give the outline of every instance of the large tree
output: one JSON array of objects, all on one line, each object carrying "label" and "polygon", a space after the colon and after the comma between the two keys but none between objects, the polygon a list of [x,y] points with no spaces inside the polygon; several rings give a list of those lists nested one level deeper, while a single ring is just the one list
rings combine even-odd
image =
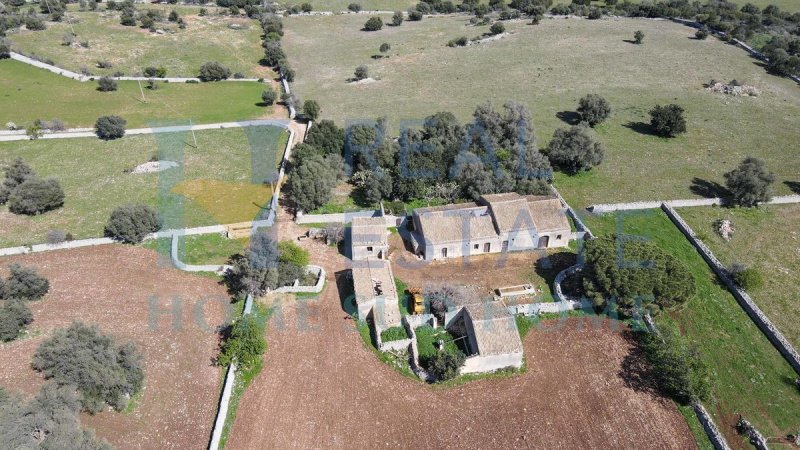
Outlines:
[{"label": "large tree", "polygon": [[289,178],[290,182],[290,198],[300,210],[308,212],[313,210],[325,204],[331,198],[331,190],[335,187],[337,180],[337,175],[323,157],[316,155],[302,160],[292,171]]},{"label": "large tree", "polygon": [[0,298],[12,299],[33,300],[41,299],[49,291],[50,285],[47,279],[39,275],[35,268],[20,265],[16,263],[12,263],[9,267],[10,274],[6,282],[2,284],[0,291]]},{"label": "large tree", "polygon": [[10,341],[16,339],[24,328],[33,321],[33,316],[27,304],[23,300],[13,299],[3,301],[0,307],[0,342]]},{"label": "large tree", "polygon": [[752,157],[748,157],[740,163],[738,167],[729,172],[724,175],[727,187],[731,193],[733,201],[738,205],[748,207],[756,206],[760,203],[765,203],[771,200],[772,193],[771,186],[775,179],[774,174],[767,169],[764,161],[758,158]]},{"label": "large tree", "polygon": [[596,94],[589,94],[580,99],[577,111],[581,115],[581,120],[586,122],[589,126],[593,127],[607,119],[611,113],[611,107],[606,99]]},{"label": "large tree", "polygon": [[308,134],[304,142],[320,149],[327,154],[335,154],[342,155],[344,148],[344,130],[336,126],[332,120],[319,120],[309,129]]},{"label": "large tree", "polygon": [[589,170],[602,162],[604,155],[604,148],[601,143],[597,142],[595,135],[590,128],[582,125],[578,125],[567,129],[557,129],[547,148],[547,155],[553,165],[568,173],[572,174]]},{"label": "large tree", "polygon": [[57,180],[53,178],[42,179],[33,177],[27,179],[16,187],[10,194],[8,198],[9,211],[15,214],[36,215],[61,207],[64,203],[65,195],[63,190]]},{"label": "large tree", "polygon": [[651,126],[658,135],[665,137],[673,137],[686,132],[686,121],[683,115],[684,109],[678,105],[674,104],[670,104],[665,106],[657,105],[650,111],[651,121]]}]

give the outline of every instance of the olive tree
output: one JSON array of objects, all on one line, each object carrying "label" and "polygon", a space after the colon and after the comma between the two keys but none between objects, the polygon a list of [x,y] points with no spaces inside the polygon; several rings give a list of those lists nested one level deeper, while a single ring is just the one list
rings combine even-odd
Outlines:
[{"label": "olive tree", "polygon": [[277,98],[277,94],[276,93],[271,87],[268,87],[262,92],[261,96],[263,103],[268,106],[274,104]]},{"label": "olive tree", "polygon": [[399,26],[403,23],[404,19],[404,15],[403,15],[402,11],[395,11],[392,18],[392,25],[395,26]]},{"label": "olive tree", "polygon": [[16,263],[9,266],[10,275],[4,284],[4,286],[0,293],[0,298],[10,299],[33,300],[41,299],[49,290],[49,281],[45,278],[39,275],[34,268],[22,266]]},{"label": "olive tree", "polygon": [[307,119],[313,121],[317,119],[319,115],[320,111],[320,106],[316,101],[312,100],[304,101],[303,108],[303,116]]},{"label": "olive tree", "polygon": [[643,32],[641,30],[637,30],[634,34],[634,42],[637,44],[642,44],[643,40],[645,36]]},{"label": "olive tree", "polygon": [[117,90],[117,82],[111,78],[105,76],[98,79],[98,90],[102,92],[109,92]]},{"label": "olive tree", "polygon": [[33,316],[31,311],[27,304],[23,301],[18,299],[10,299],[2,302],[2,306],[0,306],[0,342],[6,342],[11,341],[17,338],[22,330],[28,325],[33,322]]},{"label": "olive tree", "polygon": [[326,203],[331,198],[331,192],[337,181],[337,177],[331,166],[323,157],[317,155],[305,159],[296,167],[292,171],[289,178],[291,187],[290,198],[301,211],[311,211]]},{"label": "olive tree", "polygon": [[369,77],[368,67],[364,65],[357,66],[354,72],[355,78],[357,80],[361,80],[365,79]]},{"label": "olive tree", "polygon": [[731,193],[733,201],[738,205],[748,207],[756,206],[760,203],[767,203],[772,197],[771,186],[775,179],[774,174],[767,169],[764,161],[758,158],[752,157],[748,157],[740,163],[738,167],[725,174],[726,186]]},{"label": "olive tree", "polygon": [[651,117],[651,126],[658,135],[665,137],[673,137],[686,132],[686,121],[683,115],[684,109],[678,105],[674,104],[670,104],[665,106],[656,105],[649,113]]},{"label": "olive tree", "polygon": [[118,116],[112,115],[110,116],[103,116],[97,119],[95,126],[95,132],[98,137],[103,140],[111,140],[120,138],[124,136],[127,122],[124,118]]},{"label": "olive tree", "polygon": [[607,100],[600,96],[595,94],[589,94],[580,99],[577,111],[580,115],[582,120],[592,127],[606,120],[611,115],[611,108]]},{"label": "olive tree", "polygon": [[162,227],[162,222],[157,211],[148,205],[139,205],[124,205],[117,208],[112,212],[108,221],[105,227],[105,235],[125,243],[140,243],[147,234],[158,231]]},{"label": "olive tree", "polygon": [[212,61],[203,64],[200,68],[198,77],[202,81],[206,82],[213,81],[218,81],[226,79],[231,76],[231,70],[218,62]]},{"label": "olive tree", "polygon": [[564,171],[571,174],[589,170],[602,162],[604,155],[604,147],[597,140],[590,128],[582,125],[578,125],[567,129],[557,129],[548,145],[546,153],[552,164]]},{"label": "olive tree", "polygon": [[368,19],[363,28],[364,31],[377,31],[382,29],[383,25],[381,18],[377,16],[373,16]]},{"label": "olive tree", "polygon": [[33,215],[37,215],[60,207],[64,205],[65,194],[58,181],[53,178],[42,179],[34,177],[26,180],[15,188],[9,196],[8,201],[9,211],[15,214]]}]

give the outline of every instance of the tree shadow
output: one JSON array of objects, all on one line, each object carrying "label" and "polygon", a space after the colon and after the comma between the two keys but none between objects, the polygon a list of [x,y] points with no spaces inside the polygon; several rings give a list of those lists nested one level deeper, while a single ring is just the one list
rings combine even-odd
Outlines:
[{"label": "tree shadow", "polygon": [[784,181],[784,183],[792,192],[796,194],[800,194],[800,182],[794,181]]},{"label": "tree shadow", "polygon": [[626,330],[622,332],[623,338],[632,345],[630,351],[623,359],[620,370],[618,374],[623,381],[626,387],[638,392],[643,392],[655,396],[662,396],[660,389],[644,353],[638,343],[634,332],[630,330]]},{"label": "tree shadow", "polygon": [[571,252],[563,251],[551,255],[547,255],[537,260],[534,267],[535,273],[546,281],[551,286],[555,278],[560,272],[576,264],[577,258],[576,254]]},{"label": "tree shadow", "polygon": [[730,191],[722,185],[716,182],[702,179],[696,177],[692,179],[690,190],[693,194],[706,198],[717,198],[726,199],[731,195]]},{"label": "tree shadow", "polygon": [[556,117],[562,121],[569,125],[577,125],[580,121],[581,117],[580,114],[574,111],[561,111],[556,113]]},{"label": "tree shadow", "polygon": [[655,131],[652,126],[648,123],[642,122],[629,122],[623,125],[623,126],[643,135],[659,136]]},{"label": "tree shadow", "polygon": [[623,39],[623,42],[631,44],[638,45],[635,40],[627,39]]},{"label": "tree shadow", "polygon": [[349,316],[357,315],[358,308],[355,299],[355,294],[353,285],[351,272],[348,268],[335,273],[335,279],[340,302],[341,309]]}]

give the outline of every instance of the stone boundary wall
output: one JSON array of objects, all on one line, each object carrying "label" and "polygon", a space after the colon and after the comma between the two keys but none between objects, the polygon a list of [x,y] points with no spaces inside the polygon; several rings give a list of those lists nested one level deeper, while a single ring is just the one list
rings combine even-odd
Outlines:
[{"label": "stone boundary wall", "polygon": [[746,292],[737,286],[729,276],[723,264],[716,258],[708,247],[697,237],[692,229],[670,205],[665,204],[661,207],[667,215],[698,251],[703,258],[729,290],[740,305],[764,334],[784,357],[798,374],[800,374],[800,355],[777,328],[752,300]]},{"label": "stone boundary wall", "polygon": [[[236,370],[235,363],[230,365],[226,373],[224,385],[219,402],[218,410],[212,430],[211,439],[208,448],[210,450],[218,450],[224,427],[228,414],[233,387],[235,382]],[[253,298],[252,294],[248,294],[245,303],[245,307],[243,312],[243,316],[252,313]]]},{"label": "stone boundary wall", "polygon": [[[689,207],[721,205],[723,200],[719,198],[707,198],[705,199],[685,199],[660,201],[648,201],[608,204],[595,204],[586,208],[593,213],[598,214],[620,211],[650,209],[659,209],[664,204],[674,208],[681,207]],[[784,196],[775,196],[765,205],[800,203],[800,195],[786,195]]]},{"label": "stone boundary wall", "polygon": [[410,338],[399,340],[382,342],[379,335],[377,337],[378,347],[381,352],[394,351],[400,351],[407,350],[411,344],[411,340]]},{"label": "stone boundary wall", "polygon": [[315,274],[317,277],[317,282],[312,286],[302,286],[298,284],[291,286],[287,286],[276,289],[272,292],[283,293],[319,293],[323,289],[326,277],[326,272],[322,267],[314,265],[308,265],[306,268],[307,272]]},{"label": "stone boundary wall", "polygon": [[172,235],[170,255],[171,259],[173,265],[180,270],[188,272],[213,272],[220,275],[232,268],[228,265],[191,265],[183,263],[179,258],[178,251],[178,247],[180,235],[176,233]]},{"label": "stone boundary wall", "polygon": [[578,232],[584,232],[583,237],[586,239],[591,239],[594,237],[590,230],[583,222],[574,210],[566,201],[554,185],[551,185],[552,192],[558,197],[562,204],[567,210],[567,215],[572,218]]},{"label": "stone boundary wall", "polygon": [[380,217],[380,210],[364,210],[362,211],[357,211],[341,213],[323,214],[304,214],[296,217],[295,222],[299,224],[326,223],[350,223],[354,217]]}]

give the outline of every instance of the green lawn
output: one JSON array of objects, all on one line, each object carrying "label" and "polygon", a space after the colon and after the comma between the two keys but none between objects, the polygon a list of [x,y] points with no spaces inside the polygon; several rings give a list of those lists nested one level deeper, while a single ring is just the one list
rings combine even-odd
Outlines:
[{"label": "green lawn", "polygon": [[158,121],[191,119],[196,124],[221,122],[260,118],[272,114],[274,108],[259,106],[264,85],[256,82],[235,82],[190,84],[182,83],[161,83],[156,91],[144,90],[146,102],[142,101],[138,82],[118,82],[119,88],[114,92],[99,92],[95,82],[82,83],[12,60],[0,60],[0,126],[10,121],[22,127],[37,119],[49,120],[55,118],[61,119],[70,127],[92,127],[98,117],[112,114],[121,116],[127,120],[129,128],[144,127]]},{"label": "green lawn", "polygon": [[[756,303],[780,329],[796,348],[800,348],[800,258],[800,205],[768,205],[757,209],[727,208],[679,208],[680,214],[710,247],[723,264],[728,265],[736,262],[757,268],[763,274],[765,283],[763,287],[749,292]],[[713,229],[713,222],[719,219],[730,219],[735,229],[732,239],[726,243]]]},{"label": "green lawn", "polygon": [[[592,21],[569,19],[546,20],[534,27],[523,21],[506,22],[511,36],[495,42],[462,48],[448,48],[445,43],[460,36],[474,37],[488,31],[488,27],[469,27],[467,17],[431,17],[375,32],[361,32],[364,16],[344,15],[327,17],[292,17],[285,19],[284,47],[297,74],[295,89],[302,99],[316,99],[322,106],[322,117],[333,119],[340,124],[387,115],[393,135],[403,120],[420,120],[440,110],[452,111],[462,120],[468,120],[477,104],[491,100],[499,108],[507,99],[525,102],[532,110],[539,147],[545,147],[555,128],[567,126],[556,114],[574,112],[580,97],[592,91],[608,99],[615,113],[596,130],[607,151],[605,161],[589,173],[573,177],[558,175],[555,182],[575,208],[595,203],[697,196],[690,189],[694,178],[716,182],[748,154],[765,158],[779,181],[793,180],[800,171],[797,142],[800,125],[800,90],[794,82],[770,75],[742,50],[715,39],[696,41],[691,28],[666,21],[621,18]],[[649,120],[648,111],[657,104],[677,103],[685,108],[689,133],[673,139],[664,139],[637,131]],[[725,80],[737,79],[760,88],[762,95],[756,98],[737,98],[707,92],[702,85],[712,79]],[[356,85],[347,81],[357,66],[364,64],[378,81]],[[383,41],[393,46],[388,58],[372,59]],[[639,28],[646,34],[645,43],[639,46],[627,42]],[[788,188],[778,183],[777,194],[789,194]]]},{"label": "green lawn", "polygon": [[[43,242],[48,229],[60,229],[70,232],[77,238],[101,236],[108,216],[115,207],[127,203],[143,203],[159,207],[169,227],[194,226],[254,220],[260,209],[259,205],[266,205],[271,199],[270,185],[252,182],[252,153],[247,134],[270,162],[285,144],[285,130],[275,127],[251,127],[244,129],[210,130],[196,133],[197,149],[185,142],[193,142],[189,133],[130,136],[107,142],[93,138],[46,140],[0,143],[0,163],[5,164],[20,156],[42,177],[53,176],[59,180],[66,194],[66,200],[63,208],[33,217],[13,215],[3,207],[0,211],[0,247]],[[167,160],[183,160],[183,174],[177,168],[162,173],[132,174],[126,172],[160,154]]]},{"label": "green lawn", "polygon": [[[178,250],[180,261],[187,264],[196,265],[226,264],[232,255],[243,252],[249,244],[249,238],[229,239],[219,234],[206,234],[180,237]],[[171,239],[162,238],[154,240],[147,241],[142,244],[145,248],[156,250],[161,254],[168,256],[171,251]]]},{"label": "green lawn", "polygon": [[[352,3],[358,3],[364,11],[395,11],[400,10],[404,11],[413,6],[418,2],[414,0],[309,0],[315,11],[348,11],[348,6]],[[287,5],[294,4],[300,4],[305,2],[297,2],[293,3],[287,3]],[[369,18],[366,16],[362,16],[364,22]]]},{"label": "green lawn", "polygon": [[[140,75],[146,66],[165,67],[169,77],[195,77],[202,64],[208,61],[217,61],[230,68],[232,72],[239,72],[250,78],[274,78],[274,72],[259,65],[259,60],[263,55],[260,36],[261,29],[257,21],[244,17],[233,17],[210,14],[204,17],[197,16],[198,8],[175,8],[188,24],[182,31],[175,23],[166,21],[166,17],[173,8],[168,7],[156,8],[137,4],[138,10],[155,9],[163,10],[165,21],[156,24],[157,29],[169,30],[163,34],[152,33],[138,26],[134,27],[122,26],[120,22],[120,13],[115,11],[91,12],[70,11],[67,15],[68,20],[47,23],[47,29],[42,31],[17,31],[9,34],[13,49],[28,55],[32,54],[52,60],[56,66],[80,73],[83,67],[96,75],[110,75],[119,71],[129,76]],[[88,42],[89,47],[62,45],[63,37],[74,30],[76,42]],[[100,59],[114,64],[111,68],[102,69],[96,65]],[[232,30],[229,25],[241,27]]]},{"label": "green lawn", "polygon": [[[792,381],[798,376],[750,319],[727,290],[720,285],[708,266],[682,234],[660,210],[631,212],[626,215],[589,218],[589,227],[598,235],[619,231],[648,238],[686,263],[697,283],[697,294],[682,309],[658,316],[657,322],[675,321],[686,335],[699,346],[701,357],[709,366],[712,377],[713,399],[705,405],[729,441],[736,443],[741,441],[733,429],[739,413],[755,424],[765,436],[781,436],[796,432],[800,424],[800,394]],[[616,221],[616,217],[625,217],[621,223]]]}]

